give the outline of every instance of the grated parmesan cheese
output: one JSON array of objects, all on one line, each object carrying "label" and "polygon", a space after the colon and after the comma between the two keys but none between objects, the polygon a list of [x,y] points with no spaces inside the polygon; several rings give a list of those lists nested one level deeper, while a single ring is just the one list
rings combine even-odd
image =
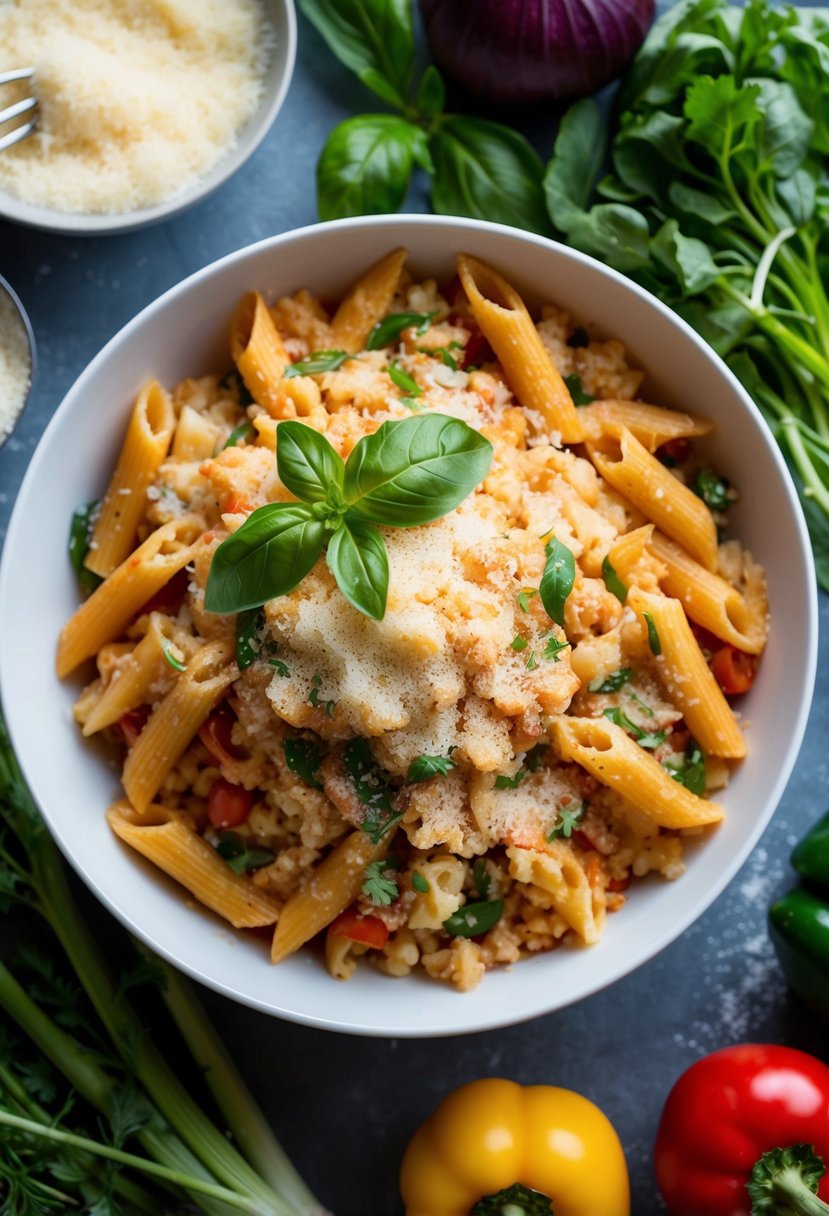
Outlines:
[{"label": "grated parmesan cheese", "polygon": [[0,287],[0,444],[10,432],[25,402],[31,382],[31,358],[28,336],[15,303],[5,290]]},{"label": "grated parmesan cheese", "polygon": [[[259,0],[146,0],[138,6],[130,0],[0,0],[0,70],[35,64],[34,88],[41,104],[38,131],[0,156],[0,186],[32,203],[76,213],[121,213],[152,205],[179,193],[208,171],[232,145],[259,102],[274,37]],[[31,86],[25,82],[5,87],[2,100],[10,102],[27,95]]]}]

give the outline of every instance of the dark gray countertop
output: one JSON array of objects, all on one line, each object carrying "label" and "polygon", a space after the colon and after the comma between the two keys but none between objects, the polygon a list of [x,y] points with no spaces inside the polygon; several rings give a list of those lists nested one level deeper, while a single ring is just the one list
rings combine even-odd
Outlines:
[{"label": "dark gray countertop", "polygon": [[[650,1165],[650,1151],[661,1105],[674,1078],[698,1057],[720,1046],[746,1040],[783,1042],[827,1056],[825,1031],[786,990],[765,933],[766,906],[791,883],[787,860],[793,842],[829,803],[829,597],[821,597],[822,644],[815,701],[805,744],[779,810],[749,862],[707,914],[659,957],[614,987],[563,1012],[521,1026],[465,1038],[413,1041],[355,1039],[276,1022],[205,991],[205,1003],[289,1153],[320,1197],[340,1216],[400,1216],[395,1177],[403,1147],[416,1125],[452,1086],[483,1075],[505,1075],[522,1082],[561,1084],[581,1091],[604,1107],[624,1141],[631,1172],[636,1216],[661,1212]],[[23,472],[46,422],[79,372],[109,338],[158,294],[203,265],[254,240],[315,221],[314,164],[324,137],[337,120],[375,106],[301,19],[299,61],[287,103],[270,135],[249,163],[210,200],[165,225],[118,237],[73,240],[0,224],[0,272],[16,287],[30,313],[38,337],[40,365],[36,388],[18,430],[0,451],[0,530],[5,528]],[[532,123],[540,149],[550,147],[553,117]],[[408,209],[426,210],[425,196],[413,190]]]}]

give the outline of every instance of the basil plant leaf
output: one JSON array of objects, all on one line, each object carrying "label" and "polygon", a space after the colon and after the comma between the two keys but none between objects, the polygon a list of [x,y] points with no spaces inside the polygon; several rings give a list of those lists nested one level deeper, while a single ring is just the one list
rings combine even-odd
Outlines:
[{"label": "basil plant leaf", "polygon": [[604,114],[593,99],[582,99],[570,107],[562,119],[551,159],[544,176],[544,188],[547,210],[556,229],[564,233],[568,232],[572,222],[586,211],[594,183],[604,161],[607,138],[607,122]]},{"label": "basil plant leaf", "polygon": [[344,521],[332,535],[328,543],[326,559],[341,592],[356,609],[373,619],[380,620],[385,615],[389,576],[388,554],[380,530],[373,525],[350,519]]},{"label": "basil plant leaf", "polygon": [[320,219],[329,220],[351,216],[397,211],[404,201],[415,162],[428,164],[428,145],[423,130],[406,119],[386,114],[355,116],[334,128],[325,145],[317,166],[317,200]]},{"label": "basil plant leaf", "polygon": [[570,549],[554,537],[546,546],[547,560],[540,584],[540,594],[545,610],[554,622],[564,628],[564,613],[566,601],[573,587],[575,579],[575,559]]},{"label": "basil plant leaf", "polygon": [[510,128],[484,119],[455,116],[444,120],[431,138],[430,147],[434,165],[432,200],[434,210],[440,214],[459,215],[499,222],[546,234],[550,231],[542,187],[543,165],[526,139]]},{"label": "basil plant leaf", "polygon": [[445,84],[441,75],[435,65],[431,64],[425,68],[417,93],[416,107],[423,117],[427,119],[433,119],[443,112],[446,96]]},{"label": "basil plant leaf", "polygon": [[405,106],[413,65],[414,43],[410,0],[299,0],[301,10],[322,36],[335,56],[355,73],[365,85],[392,105]]},{"label": "basil plant leaf", "polygon": [[358,519],[391,527],[410,527],[428,523],[448,513],[460,504],[487,475],[492,461],[492,446],[486,438],[462,421],[437,413],[428,413],[398,421],[384,422],[376,433],[359,440],[346,463],[344,488],[349,520]]},{"label": "basil plant leaf", "polygon": [[277,445],[276,460],[278,476],[287,489],[306,503],[324,502],[331,485],[342,486],[345,466],[343,460],[326,438],[312,427],[294,420],[286,420],[279,424],[276,431]]},{"label": "basil plant leaf", "polygon": [[310,572],[321,554],[327,533],[324,523],[314,515],[312,506],[301,503],[272,503],[256,509],[240,528],[220,545],[213,555],[205,593],[205,609],[217,613],[239,612],[262,605],[269,600],[288,593]]}]

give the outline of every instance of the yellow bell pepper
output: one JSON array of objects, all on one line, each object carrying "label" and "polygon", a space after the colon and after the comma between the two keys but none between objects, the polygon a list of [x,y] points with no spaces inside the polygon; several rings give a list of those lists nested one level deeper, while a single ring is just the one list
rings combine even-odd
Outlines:
[{"label": "yellow bell pepper", "polygon": [[630,1216],[629,1180],[623,1150],[611,1122],[593,1103],[573,1091],[547,1086],[522,1087],[511,1081],[491,1078],[473,1082],[451,1093],[415,1134],[402,1160],[400,1183],[407,1216],[470,1216],[481,1200],[489,1199],[479,1211],[496,1216],[532,1216],[552,1210],[555,1216]]}]

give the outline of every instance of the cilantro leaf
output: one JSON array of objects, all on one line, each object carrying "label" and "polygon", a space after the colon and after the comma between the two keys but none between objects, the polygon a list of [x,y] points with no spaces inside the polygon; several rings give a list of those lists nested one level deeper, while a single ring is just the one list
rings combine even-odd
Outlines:
[{"label": "cilantro leaf", "polygon": [[507,789],[516,789],[527,774],[520,768],[512,777],[501,774],[497,775],[495,779],[495,788],[500,790]]},{"label": "cilantro leaf", "polygon": [[570,838],[574,830],[580,822],[586,809],[586,802],[582,803],[575,807],[562,807],[558,809],[556,822],[546,838],[550,841],[559,838]]},{"label": "cilantro leaf", "polygon": [[364,882],[361,887],[362,892],[375,906],[390,906],[399,896],[397,881],[389,876],[388,871],[393,868],[393,860],[388,858],[375,861],[366,866]]}]

